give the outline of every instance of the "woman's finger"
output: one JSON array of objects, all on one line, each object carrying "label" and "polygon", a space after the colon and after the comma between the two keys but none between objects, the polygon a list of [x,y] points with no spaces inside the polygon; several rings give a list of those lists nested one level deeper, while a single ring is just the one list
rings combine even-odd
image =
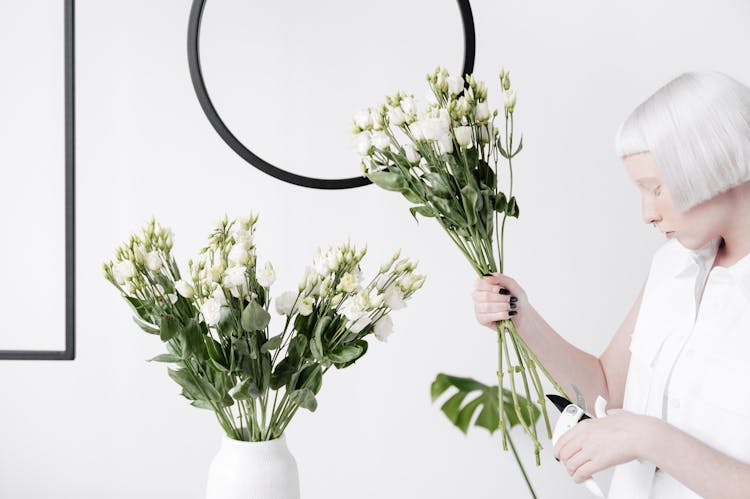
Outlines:
[{"label": "woman's finger", "polygon": [[474,301],[478,303],[482,302],[505,303],[510,303],[510,295],[503,295],[496,292],[482,291],[475,291],[471,293]]}]

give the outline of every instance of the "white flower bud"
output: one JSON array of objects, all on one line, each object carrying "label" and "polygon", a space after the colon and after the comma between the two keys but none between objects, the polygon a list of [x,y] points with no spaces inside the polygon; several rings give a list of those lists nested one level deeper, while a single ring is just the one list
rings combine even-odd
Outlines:
[{"label": "white flower bud", "polygon": [[239,242],[233,245],[228,255],[229,262],[236,265],[247,265],[250,255],[244,242]]},{"label": "white flower bud", "polygon": [[276,278],[274,270],[272,266],[271,262],[266,262],[265,266],[257,274],[257,278],[258,282],[261,286],[265,288],[269,288],[274,283]]},{"label": "white flower bud", "polygon": [[472,141],[472,127],[468,126],[462,126],[454,128],[454,133],[456,138],[456,142],[462,147],[466,148],[471,147]]},{"label": "white flower bud", "polygon": [[414,164],[419,163],[421,157],[415,148],[412,144],[405,144],[403,147],[407,159],[410,163]]},{"label": "white flower bud", "polygon": [[478,122],[483,122],[489,119],[490,115],[488,104],[485,100],[477,103],[475,117]]},{"label": "white flower bud", "polygon": [[304,316],[308,316],[312,313],[312,309],[314,302],[313,298],[308,296],[301,299],[298,306],[299,314]]},{"label": "white flower bud", "polygon": [[448,90],[451,95],[456,95],[462,91],[464,83],[463,78],[459,75],[452,75],[447,78]]},{"label": "white flower bud", "polygon": [[355,122],[358,127],[364,130],[371,128],[373,124],[371,116],[369,110],[361,110],[355,114],[354,119]]},{"label": "white flower bud", "polygon": [[507,90],[503,93],[504,97],[505,108],[510,112],[513,112],[517,100],[516,91],[512,89]]},{"label": "white flower bud", "polygon": [[368,156],[371,152],[371,148],[372,144],[370,136],[370,132],[365,131],[355,135],[354,142],[357,153],[362,156]]},{"label": "white flower bud", "polygon": [[195,291],[192,285],[188,282],[182,279],[180,279],[175,283],[175,287],[178,293],[184,297],[189,299],[194,296]]},{"label": "white flower bud", "polygon": [[391,143],[390,139],[386,133],[381,131],[382,132],[377,132],[373,133],[372,138],[372,142],[375,147],[382,150],[386,150],[390,148]]}]

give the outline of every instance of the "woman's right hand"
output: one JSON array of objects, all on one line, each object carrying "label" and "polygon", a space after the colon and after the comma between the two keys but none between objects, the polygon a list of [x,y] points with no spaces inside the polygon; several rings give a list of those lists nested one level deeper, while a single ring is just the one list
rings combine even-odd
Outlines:
[{"label": "woman's right hand", "polygon": [[521,314],[528,305],[527,295],[521,286],[513,279],[501,273],[495,273],[476,280],[475,286],[472,296],[474,302],[475,316],[479,323],[495,331],[497,321],[511,318]]}]

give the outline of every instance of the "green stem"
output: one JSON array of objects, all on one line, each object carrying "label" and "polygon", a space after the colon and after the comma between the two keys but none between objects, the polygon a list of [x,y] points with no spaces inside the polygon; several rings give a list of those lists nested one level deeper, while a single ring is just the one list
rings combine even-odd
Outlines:
[{"label": "green stem", "polygon": [[525,469],[522,464],[519,456],[514,445],[512,440],[508,434],[508,439],[510,443],[512,451],[526,483],[532,498],[536,499],[537,497],[535,493]]}]

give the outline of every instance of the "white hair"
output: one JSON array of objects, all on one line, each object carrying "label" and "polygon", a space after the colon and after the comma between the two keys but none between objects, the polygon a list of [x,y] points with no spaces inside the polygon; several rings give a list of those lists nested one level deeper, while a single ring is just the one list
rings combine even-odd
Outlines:
[{"label": "white hair", "polygon": [[727,75],[717,71],[683,73],[660,88],[637,107],[619,127],[615,142],[616,154],[621,158],[632,154],[650,152],[671,195],[674,206],[680,213],[735,186],[750,180],[750,88]]}]

